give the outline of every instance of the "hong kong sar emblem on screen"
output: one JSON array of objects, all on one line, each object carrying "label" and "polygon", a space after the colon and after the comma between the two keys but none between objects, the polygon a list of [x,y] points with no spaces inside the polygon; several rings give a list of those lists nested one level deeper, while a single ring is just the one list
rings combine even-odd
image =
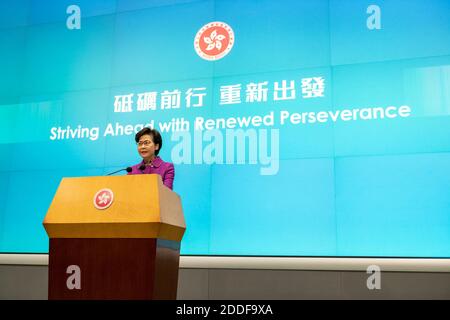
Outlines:
[{"label": "hong kong sar emblem on screen", "polygon": [[111,189],[100,189],[95,195],[93,200],[94,204],[94,205],[97,209],[102,210],[106,209],[111,206],[112,203],[114,198],[114,195]]},{"label": "hong kong sar emblem on screen", "polygon": [[228,54],[232,49],[235,39],[234,33],[231,27],[227,23],[217,22],[211,22],[205,25],[198,31],[194,40],[194,47],[198,55],[202,58],[210,61],[219,60]]}]

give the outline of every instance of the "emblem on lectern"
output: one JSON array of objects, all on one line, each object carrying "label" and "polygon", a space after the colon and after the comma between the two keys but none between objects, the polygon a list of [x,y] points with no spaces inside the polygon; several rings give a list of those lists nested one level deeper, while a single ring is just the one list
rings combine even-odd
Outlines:
[{"label": "emblem on lectern", "polygon": [[102,210],[106,209],[111,206],[112,203],[114,198],[114,195],[111,189],[100,189],[95,195],[93,200],[94,204],[94,205],[97,209]]}]

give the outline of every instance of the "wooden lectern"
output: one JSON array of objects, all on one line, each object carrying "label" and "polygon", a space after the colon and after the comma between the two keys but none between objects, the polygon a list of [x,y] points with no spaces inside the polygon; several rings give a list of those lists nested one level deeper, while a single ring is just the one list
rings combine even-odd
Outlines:
[{"label": "wooden lectern", "polygon": [[49,253],[49,299],[176,299],[178,277],[180,242],[186,228],[179,196],[168,188],[164,186],[160,176],[156,174],[70,178],[62,179],[43,223],[50,240]]}]

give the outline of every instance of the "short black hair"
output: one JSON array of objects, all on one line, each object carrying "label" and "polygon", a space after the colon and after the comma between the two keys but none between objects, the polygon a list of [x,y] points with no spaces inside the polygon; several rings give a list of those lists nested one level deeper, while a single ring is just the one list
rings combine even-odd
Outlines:
[{"label": "short black hair", "polygon": [[153,143],[159,145],[159,146],[158,150],[155,150],[155,155],[158,155],[162,147],[162,138],[160,133],[155,129],[153,129],[149,127],[145,127],[135,134],[135,140],[137,144],[143,135],[149,135],[152,137]]}]

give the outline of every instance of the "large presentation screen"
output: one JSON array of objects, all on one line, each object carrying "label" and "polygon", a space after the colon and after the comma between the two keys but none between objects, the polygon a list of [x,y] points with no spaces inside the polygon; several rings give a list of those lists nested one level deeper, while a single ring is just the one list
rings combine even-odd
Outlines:
[{"label": "large presentation screen", "polygon": [[161,131],[163,142],[160,158],[175,165],[174,191],[181,196],[187,227],[180,252],[185,255],[383,257],[450,257],[450,0],[244,0],[12,0],[0,2],[0,253],[48,253],[48,240],[42,222],[62,177],[100,176],[141,162],[133,136],[146,125]]}]

